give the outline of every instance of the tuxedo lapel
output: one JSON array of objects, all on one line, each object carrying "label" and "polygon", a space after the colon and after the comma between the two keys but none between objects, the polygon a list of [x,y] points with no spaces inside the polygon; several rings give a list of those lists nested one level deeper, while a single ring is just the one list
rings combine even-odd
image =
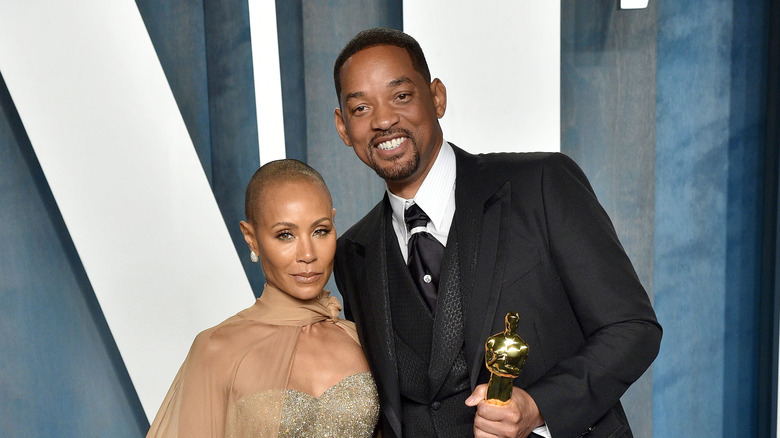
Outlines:
[{"label": "tuxedo lapel", "polygon": [[[388,238],[396,239],[394,235],[387,236],[385,221],[390,221],[390,207],[386,194],[384,200],[367,216],[368,220],[354,240],[354,260],[364,268],[358,275],[366,275],[359,283],[368,289],[359,292],[361,312],[365,319],[366,331],[372,332],[374,336],[368,336],[364,348],[371,351],[372,367],[377,370],[373,376],[384,393],[382,409],[397,437],[401,435],[400,394],[397,370],[397,363],[390,310],[386,247]],[[349,269],[360,269],[361,266],[354,266]]]},{"label": "tuxedo lapel", "polygon": [[472,385],[475,386],[479,373],[484,367],[484,343],[488,336],[493,335],[490,331],[494,319],[499,298],[504,268],[506,261],[501,255],[506,253],[502,247],[506,242],[500,239],[502,227],[508,226],[510,207],[510,186],[507,181],[498,192],[485,203],[485,208],[480,235],[479,254],[475,268],[474,285],[481,290],[472,290],[466,315],[466,351]]},{"label": "tuxedo lapel", "polygon": [[508,181],[499,187],[486,186],[484,181],[479,181],[478,173],[479,167],[478,156],[472,155],[454,147],[456,154],[457,177],[456,182],[456,206],[455,223],[460,241],[460,259],[463,302],[464,330],[466,359],[470,372],[471,386],[475,386],[480,372],[484,367],[484,342],[489,335],[500,295],[500,288],[505,262],[501,256],[503,252],[501,237],[504,228],[509,226],[511,207],[511,187]]}]

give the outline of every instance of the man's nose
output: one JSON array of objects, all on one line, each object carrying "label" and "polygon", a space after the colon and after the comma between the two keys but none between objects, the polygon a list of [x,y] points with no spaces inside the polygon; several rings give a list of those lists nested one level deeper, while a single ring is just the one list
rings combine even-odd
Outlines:
[{"label": "man's nose", "polygon": [[398,122],[400,118],[396,110],[392,105],[386,104],[376,105],[373,116],[372,123],[372,128],[379,130],[388,130]]}]

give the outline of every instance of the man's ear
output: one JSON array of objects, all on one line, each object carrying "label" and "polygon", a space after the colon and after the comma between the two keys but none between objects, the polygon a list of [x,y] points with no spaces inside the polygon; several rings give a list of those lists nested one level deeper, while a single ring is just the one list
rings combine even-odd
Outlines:
[{"label": "man's ear", "polygon": [[334,123],[338,132],[338,133],[342,140],[347,146],[352,147],[353,145],[347,131],[345,122],[342,116],[342,112],[340,108],[336,108],[334,112]]},{"label": "man's ear", "polygon": [[447,102],[446,88],[439,78],[435,78],[431,83],[429,87],[437,117],[438,118],[442,118],[445,114]]}]

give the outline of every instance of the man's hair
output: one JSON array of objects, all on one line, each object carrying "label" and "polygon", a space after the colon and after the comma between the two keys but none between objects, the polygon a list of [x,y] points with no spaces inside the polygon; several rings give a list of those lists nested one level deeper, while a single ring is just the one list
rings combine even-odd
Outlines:
[{"label": "man's hair", "polygon": [[269,162],[259,168],[254,174],[247,185],[245,197],[245,214],[248,222],[254,225],[256,224],[258,209],[262,207],[259,203],[264,191],[268,189],[273,189],[277,184],[281,183],[302,181],[315,183],[321,185],[327,194],[329,202],[332,204],[331,196],[323,178],[317,171],[305,163],[294,159],[284,159]]},{"label": "man's hair", "polygon": [[420,73],[427,83],[431,83],[431,77],[426,59],[420,46],[414,38],[403,32],[395,29],[385,28],[371,28],[360,32],[349,41],[342,50],[336,60],[334,66],[334,81],[337,97],[340,106],[341,88],[340,73],[345,62],[353,55],[362,50],[376,46],[385,45],[393,46],[405,49],[409,55],[413,66],[416,71]]}]

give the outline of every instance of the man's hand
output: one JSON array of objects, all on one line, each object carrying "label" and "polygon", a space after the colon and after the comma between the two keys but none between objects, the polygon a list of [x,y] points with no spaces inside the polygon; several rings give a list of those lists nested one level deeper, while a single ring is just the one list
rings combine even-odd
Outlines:
[{"label": "man's hand", "polygon": [[514,387],[509,404],[502,406],[495,405],[484,402],[487,390],[487,384],[483,384],[476,387],[473,392],[466,401],[467,406],[476,406],[477,410],[474,422],[474,438],[489,437],[499,437],[524,438],[530,435],[535,428],[544,424],[544,420],[541,415],[536,404],[529,394],[520,388]]}]

